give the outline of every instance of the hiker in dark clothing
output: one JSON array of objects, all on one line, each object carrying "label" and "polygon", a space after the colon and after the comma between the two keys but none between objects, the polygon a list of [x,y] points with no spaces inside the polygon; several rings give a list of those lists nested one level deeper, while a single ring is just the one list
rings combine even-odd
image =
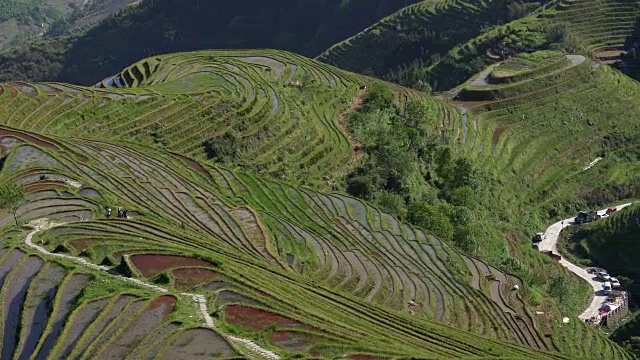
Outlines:
[{"label": "hiker in dark clothing", "polygon": [[121,217],[125,218],[129,218],[127,217],[128,211],[129,210],[123,210],[123,216]]}]

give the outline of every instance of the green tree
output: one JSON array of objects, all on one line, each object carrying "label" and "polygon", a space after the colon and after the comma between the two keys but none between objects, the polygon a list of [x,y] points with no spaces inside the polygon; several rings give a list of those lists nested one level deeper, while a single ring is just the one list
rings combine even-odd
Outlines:
[{"label": "green tree", "polygon": [[370,88],[364,100],[364,107],[363,105],[365,111],[370,111],[374,109],[385,109],[391,107],[393,103],[394,97],[394,92],[392,88],[387,84],[380,82],[375,82]]},{"label": "green tree", "polygon": [[424,98],[419,99],[414,99],[407,102],[405,109],[405,117],[407,120],[407,125],[408,125],[414,128],[424,128],[426,123],[430,120],[434,118],[436,113],[436,109],[434,109],[434,103]]},{"label": "green tree", "polygon": [[408,220],[415,225],[423,228],[444,240],[451,240],[453,237],[454,229],[445,212],[435,206],[422,202],[413,202],[408,209]]},{"label": "green tree", "polygon": [[242,140],[239,135],[232,130],[231,130],[218,137],[204,141],[204,148],[208,158],[221,162],[229,162],[236,160],[240,149]]},{"label": "green tree", "polygon": [[462,186],[452,190],[449,196],[449,201],[452,205],[459,206],[463,206],[467,208],[472,209],[476,208],[477,203],[477,199],[476,192],[472,187],[468,186]]},{"label": "green tree", "polygon": [[451,177],[451,182],[450,187],[455,188],[463,187],[467,186],[473,189],[478,189],[482,184],[482,179],[481,175],[479,171],[469,159],[465,158],[458,158],[455,162],[453,173]]},{"label": "green tree", "polygon": [[9,211],[13,214],[16,226],[17,228],[19,225],[17,215],[17,211],[20,206],[23,202],[25,197],[24,189],[22,185],[13,183],[11,184],[0,185],[0,208],[5,209]]},{"label": "green tree", "polygon": [[473,223],[467,223],[463,224],[456,224],[453,241],[454,243],[459,249],[468,254],[473,254],[477,251],[478,244],[476,239],[479,237],[479,233],[477,225]]}]

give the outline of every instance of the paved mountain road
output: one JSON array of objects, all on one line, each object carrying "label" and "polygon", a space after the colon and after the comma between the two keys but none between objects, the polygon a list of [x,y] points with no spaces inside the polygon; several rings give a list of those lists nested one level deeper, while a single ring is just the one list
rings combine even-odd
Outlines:
[{"label": "paved mountain road", "polygon": [[[589,283],[592,287],[594,291],[594,296],[591,303],[578,318],[582,319],[588,319],[599,314],[599,309],[606,298],[602,286],[603,283],[593,275],[588,273],[586,270],[577,266],[563,258],[560,261],[561,265],[565,267],[569,270]],[[539,243],[538,247],[540,251],[551,251],[557,254],[557,242],[562,229],[571,225],[575,225],[574,218],[570,218],[558,222],[548,227],[545,232],[546,237],[543,241]],[[630,203],[615,206],[619,210],[631,204]],[[597,212],[601,215],[605,213],[606,208]]]}]

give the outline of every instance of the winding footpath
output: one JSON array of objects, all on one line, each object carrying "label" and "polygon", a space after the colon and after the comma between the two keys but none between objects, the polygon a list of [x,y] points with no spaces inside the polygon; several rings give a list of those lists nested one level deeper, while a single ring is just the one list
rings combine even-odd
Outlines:
[{"label": "winding footpath", "polygon": [[[33,244],[32,239],[36,233],[58,226],[63,225],[63,223],[54,223],[45,218],[31,221],[28,225],[34,229],[24,239],[24,243],[29,247],[45,255],[69,260],[94,270],[102,271],[112,276],[122,280],[151,290],[157,292],[166,293],[170,290],[151,284],[147,283],[141,280],[127,277],[111,272],[109,267],[95,264],[85,259],[64,254],[52,253],[40,246]],[[236,344],[248,350],[253,355],[258,355],[263,358],[271,360],[278,360],[281,358],[276,354],[263,348],[249,340],[220,333],[225,337]],[[202,294],[180,293],[182,295],[191,298],[196,305],[207,327],[219,333],[216,328],[208,309],[206,297]]]},{"label": "winding footpath", "polygon": [[[589,274],[586,270],[577,266],[563,258],[562,258],[559,263],[575,274],[589,283],[592,287],[594,291],[594,296],[590,304],[578,318],[585,320],[590,318],[599,314],[599,310],[602,304],[606,299],[602,286],[602,281],[598,280],[593,274]],[[562,229],[570,226],[575,225],[574,218],[569,218],[555,223],[547,228],[545,232],[546,237],[543,241],[539,243],[538,247],[540,251],[550,251],[556,254],[559,254],[557,250],[557,242]],[[614,206],[619,210],[631,204],[630,202],[625,204]],[[597,212],[601,215],[605,213],[607,209],[604,209]]]}]

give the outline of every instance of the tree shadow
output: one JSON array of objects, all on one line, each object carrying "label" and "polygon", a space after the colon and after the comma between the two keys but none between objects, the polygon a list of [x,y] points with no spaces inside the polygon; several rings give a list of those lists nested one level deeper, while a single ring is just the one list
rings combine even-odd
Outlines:
[{"label": "tree shadow", "polygon": [[626,75],[636,80],[640,80],[640,17],[637,17],[631,32],[625,39],[623,46],[624,52],[619,56],[619,60],[610,66],[619,70]]}]

